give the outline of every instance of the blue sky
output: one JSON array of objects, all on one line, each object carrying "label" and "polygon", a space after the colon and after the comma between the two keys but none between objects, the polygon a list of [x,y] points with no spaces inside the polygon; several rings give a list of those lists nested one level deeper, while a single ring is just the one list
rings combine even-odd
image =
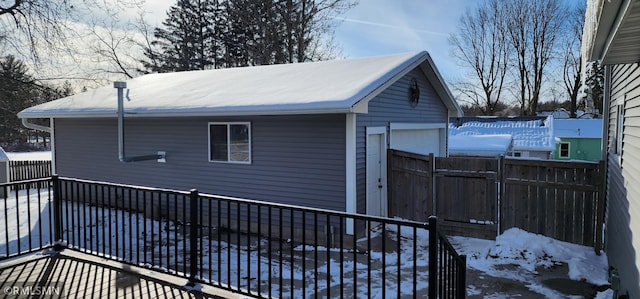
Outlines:
[{"label": "blue sky", "polygon": [[444,78],[448,81],[464,75],[450,54],[451,48],[448,42],[449,35],[455,31],[460,18],[468,7],[472,7],[478,2],[466,0],[404,0],[400,1],[380,0],[361,0],[357,6],[337,18],[338,23],[335,34],[337,43],[341,46],[343,55],[347,57],[362,57],[425,50],[429,52]]},{"label": "blue sky", "polygon": [[[336,17],[335,40],[342,50],[342,56],[349,58],[374,56],[414,51],[427,50],[431,55],[443,76],[447,79],[459,76],[459,69],[449,54],[450,48],[448,42],[449,34],[455,30],[458,22],[467,7],[471,7],[478,2],[467,0],[360,0],[358,5],[343,14]],[[166,12],[170,6],[174,4],[175,0],[148,0],[145,8],[149,13],[149,20],[152,25],[158,25],[166,16]]]},{"label": "blue sky", "polygon": [[[429,52],[443,77],[448,82],[460,81],[468,71],[461,67],[451,55],[452,48],[448,42],[450,34],[456,32],[460,19],[467,9],[475,7],[481,0],[359,0],[358,4],[343,14],[335,17],[336,24],[335,31],[335,40],[342,51],[341,55],[347,58],[364,57],[425,50]],[[147,0],[146,9],[150,12],[149,19],[153,25],[158,25],[166,16],[166,11],[176,0]],[[561,0],[573,5],[586,2],[584,0]]]}]

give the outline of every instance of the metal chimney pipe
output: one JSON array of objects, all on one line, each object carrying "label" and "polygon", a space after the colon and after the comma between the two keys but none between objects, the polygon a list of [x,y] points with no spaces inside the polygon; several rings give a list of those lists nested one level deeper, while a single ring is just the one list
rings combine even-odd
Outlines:
[{"label": "metal chimney pipe", "polygon": [[124,98],[124,90],[127,86],[126,82],[116,81],[113,86],[117,89],[117,94],[118,102],[117,106],[118,128],[118,145],[119,151],[118,156],[120,161],[124,163],[143,161],[152,160],[157,160],[158,162],[165,163],[166,161],[166,152],[160,151],[155,155],[136,156],[132,157],[126,157],[125,153],[124,126],[124,110],[123,106]]},{"label": "metal chimney pipe", "polygon": [[128,162],[125,157],[124,148],[125,150],[124,137],[124,115],[123,106],[124,90],[127,86],[126,82],[116,81],[113,86],[117,89],[117,96],[118,104],[117,102],[118,132],[118,137],[119,159],[122,162]]}]

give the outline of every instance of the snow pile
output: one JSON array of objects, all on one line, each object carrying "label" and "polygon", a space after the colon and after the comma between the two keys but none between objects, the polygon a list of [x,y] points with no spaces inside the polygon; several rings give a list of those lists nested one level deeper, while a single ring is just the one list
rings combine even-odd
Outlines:
[{"label": "snow pile", "polygon": [[527,232],[517,228],[511,228],[496,238],[496,241],[475,239],[463,237],[451,237],[454,246],[460,254],[466,254],[468,267],[478,270],[495,277],[513,277],[518,276],[503,265],[516,265],[521,269],[537,274],[536,268],[541,267],[547,268],[564,263],[568,264],[569,270],[569,275],[572,280],[582,280],[595,285],[601,285],[608,284],[608,263],[605,253],[599,256],[595,254],[593,248],[560,241],[544,236]]}]

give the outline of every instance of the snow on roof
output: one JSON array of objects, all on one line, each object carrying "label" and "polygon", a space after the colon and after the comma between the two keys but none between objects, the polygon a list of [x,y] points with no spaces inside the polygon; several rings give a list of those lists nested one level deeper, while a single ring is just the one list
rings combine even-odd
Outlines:
[{"label": "snow on roof", "polygon": [[603,126],[602,119],[555,119],[553,127],[554,127],[554,136],[558,138],[602,138],[602,132]]},{"label": "snow on roof", "polygon": [[[267,115],[366,112],[367,101],[384,89],[386,83],[393,82],[419,65],[436,89],[449,110],[461,111],[437,71],[428,53],[423,51],[366,58],[222,69],[154,74],[141,76],[127,81],[127,100],[124,104],[126,114],[141,116],[201,116],[224,115]],[[111,85],[25,109],[18,114],[19,118],[78,117],[116,117],[117,90]]]},{"label": "snow on roof", "polygon": [[493,135],[508,134],[512,136],[513,140],[513,150],[520,151],[554,151],[555,145],[553,135],[553,117],[548,117],[544,119],[524,120],[518,120],[516,117],[511,120],[505,120],[504,118],[496,119],[496,121],[488,121],[488,119],[483,119],[483,121],[467,121],[458,126],[452,122],[449,126],[449,134],[450,138],[457,135],[462,136],[485,135]]},{"label": "snow on roof", "polygon": [[2,148],[1,146],[0,149],[0,162],[3,161],[8,161],[9,159],[9,158],[6,153]]},{"label": "snow on roof", "polygon": [[51,151],[38,151],[34,152],[10,152],[5,154],[7,155],[9,160],[14,161],[40,161],[44,160],[49,161],[53,158],[52,157]]},{"label": "snow on roof", "polygon": [[464,135],[454,135],[449,137],[449,153],[452,155],[462,155],[485,156],[497,156],[506,154],[511,149],[512,143],[512,136],[508,134],[498,134],[494,135],[474,135],[470,136]]}]

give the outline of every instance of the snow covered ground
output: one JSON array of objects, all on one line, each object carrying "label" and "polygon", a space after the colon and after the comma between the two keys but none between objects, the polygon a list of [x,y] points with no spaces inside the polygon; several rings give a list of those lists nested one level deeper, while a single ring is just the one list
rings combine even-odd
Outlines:
[{"label": "snow covered ground", "polygon": [[[257,236],[252,237],[233,235],[218,239],[213,235],[202,238],[202,279],[258,291],[278,296],[282,290],[283,298],[303,297],[302,284],[306,283],[305,295],[310,298],[316,291],[325,294],[329,289],[332,295],[338,294],[341,285],[348,297],[381,298],[383,289],[388,295],[397,293],[396,275],[399,268],[403,279],[401,290],[403,297],[413,295],[412,269],[415,262],[418,270],[417,289],[419,294],[425,294],[427,289],[428,243],[428,231],[418,229],[415,243],[413,229],[397,231],[396,225],[387,225],[387,236],[391,242],[400,242],[400,253],[392,251],[372,251],[368,255],[352,251],[343,251],[316,246],[294,245],[279,251],[282,245]],[[571,280],[585,281],[595,285],[607,284],[607,259],[605,253],[597,257],[592,248],[563,242],[512,227],[494,241],[460,237],[449,237],[459,253],[467,255],[468,268],[482,273],[487,277],[508,278],[522,283],[524,288],[548,298],[562,298],[566,296],[533,279],[539,270],[562,264],[568,265]],[[89,247],[95,252],[113,255],[125,260],[183,272],[187,263],[185,249],[189,247],[186,241],[188,228],[172,221],[147,219],[141,214],[112,209],[99,209],[76,203],[63,210],[64,218],[72,222],[74,229],[65,230],[67,240],[77,245]],[[17,197],[13,192],[5,200],[0,195],[0,206],[6,213],[2,213],[0,224],[0,255],[18,252],[16,239],[20,238],[20,248],[24,251],[28,243],[30,230],[32,244],[50,243],[49,229],[50,217],[48,192],[20,190]],[[469,282],[467,292],[471,296],[479,296],[479,286]],[[382,238],[381,227],[372,230],[372,238]],[[509,298],[508,294],[495,293],[484,298]],[[599,298],[612,298],[611,290],[597,294]],[[386,276],[383,280],[382,261],[384,256]],[[371,294],[366,281],[371,274]],[[413,260],[414,244],[420,244],[415,248],[417,260]],[[282,289],[278,282],[281,273],[283,282]],[[319,273],[317,282],[314,274]]]},{"label": "snow covered ground", "polygon": [[[27,251],[31,248],[36,248],[51,244],[51,235],[48,228],[51,227],[51,217],[49,201],[49,192],[45,189],[40,190],[36,189],[24,190],[19,190],[16,194],[15,190],[3,190],[0,190],[0,224],[0,256],[14,254]],[[2,196],[5,191],[8,193],[8,196]]]},{"label": "snow covered ground", "polygon": [[[593,248],[561,241],[512,227],[497,237],[495,241],[454,236],[449,238],[459,254],[467,255],[467,267],[481,272],[491,277],[511,279],[520,282],[529,290],[549,298],[565,298],[566,296],[541,283],[536,277],[540,269],[547,269],[567,263],[569,279],[577,281],[584,281],[597,286],[608,284],[608,263],[606,254],[596,255]],[[476,295],[478,286],[468,284],[467,295]],[[614,292],[608,291],[598,293],[598,298],[612,298]],[[510,298],[505,293],[503,297],[499,292],[490,298]]]}]

